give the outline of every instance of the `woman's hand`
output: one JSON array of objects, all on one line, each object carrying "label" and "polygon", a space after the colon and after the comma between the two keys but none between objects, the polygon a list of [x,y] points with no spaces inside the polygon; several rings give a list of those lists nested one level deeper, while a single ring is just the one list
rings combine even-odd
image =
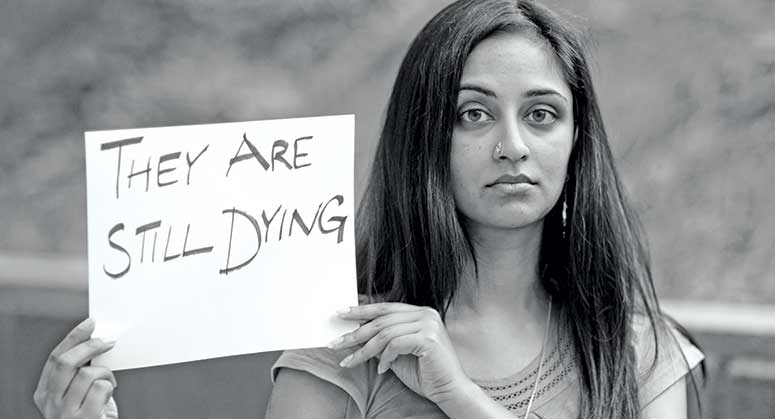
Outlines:
[{"label": "woman's hand", "polygon": [[108,368],[87,365],[92,358],[113,348],[115,343],[90,338],[95,328],[93,320],[87,319],[76,327],[54,348],[44,366],[34,397],[34,401],[38,409],[46,419],[102,419],[106,410],[116,410],[111,397],[116,385],[115,377]]},{"label": "woman's hand", "polygon": [[455,353],[445,327],[438,312],[428,307],[421,307],[400,303],[377,303],[352,307],[339,313],[340,318],[365,322],[356,330],[333,341],[328,347],[337,349],[361,346],[356,351],[344,359],[340,365],[344,367],[352,367],[362,363],[373,357],[379,358],[378,370],[380,374],[389,369],[408,387],[419,394],[438,404],[468,388],[471,382],[464,372]]}]

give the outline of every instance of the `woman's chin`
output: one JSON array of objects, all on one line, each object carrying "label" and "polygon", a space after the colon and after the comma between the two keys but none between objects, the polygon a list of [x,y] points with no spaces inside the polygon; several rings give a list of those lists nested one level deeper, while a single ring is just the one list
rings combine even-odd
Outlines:
[{"label": "woman's chin", "polygon": [[487,230],[496,230],[509,231],[533,228],[540,228],[542,224],[543,218],[540,214],[531,214],[519,213],[517,214],[507,214],[480,220],[470,220],[469,227],[472,227]]}]

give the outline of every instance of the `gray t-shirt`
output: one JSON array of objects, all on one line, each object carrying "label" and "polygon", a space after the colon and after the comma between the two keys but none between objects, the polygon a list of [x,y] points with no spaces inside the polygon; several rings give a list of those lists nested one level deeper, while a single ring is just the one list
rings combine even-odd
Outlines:
[{"label": "gray t-shirt", "polygon": [[[445,419],[446,415],[432,402],[409,389],[390,371],[377,375],[377,360],[373,359],[353,368],[342,368],[337,364],[350,352],[346,350],[336,351],[326,348],[311,348],[285,351],[272,367],[272,380],[281,368],[289,368],[307,372],[342,389],[349,395],[346,419],[366,418],[381,419],[407,418],[420,419]],[[643,407],[683,377],[703,359],[703,354],[682,335],[672,328],[660,337],[659,359],[654,363],[655,344],[649,321],[644,317],[637,317],[633,322],[633,344],[636,352],[640,385],[639,396]],[[578,415],[578,386],[575,357],[569,337],[561,331],[545,355],[535,399],[530,414],[530,418],[576,419]],[[505,377],[475,381],[489,396],[520,417],[524,415],[526,406],[534,385],[539,361],[538,357],[520,371]]]}]

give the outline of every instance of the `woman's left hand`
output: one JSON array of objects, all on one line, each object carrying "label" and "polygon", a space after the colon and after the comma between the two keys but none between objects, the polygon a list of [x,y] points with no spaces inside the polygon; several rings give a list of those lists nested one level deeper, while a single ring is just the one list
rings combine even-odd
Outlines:
[{"label": "woman's left hand", "polygon": [[409,388],[437,404],[441,403],[464,389],[470,384],[470,380],[462,369],[444,325],[438,312],[430,307],[421,307],[400,303],[375,303],[353,307],[339,312],[339,316],[344,319],[366,322],[353,332],[344,335],[332,342],[329,347],[339,349],[360,346],[355,352],[345,358],[340,365],[344,367],[354,367],[374,357],[379,358],[378,370],[380,374],[389,369]]}]

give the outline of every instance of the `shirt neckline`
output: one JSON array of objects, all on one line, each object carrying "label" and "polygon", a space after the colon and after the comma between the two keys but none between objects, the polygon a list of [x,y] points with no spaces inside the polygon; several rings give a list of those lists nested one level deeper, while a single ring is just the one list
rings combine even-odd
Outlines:
[{"label": "shirt neckline", "polygon": [[548,346],[538,383],[536,383],[540,353],[530,363],[520,370],[508,376],[490,379],[472,379],[487,395],[500,404],[518,415],[524,412],[534,385],[537,386],[535,399],[533,405],[533,410],[538,409],[570,386],[575,378],[575,356],[571,339],[567,334],[567,327],[563,326],[564,322],[560,322],[557,326]]},{"label": "shirt neckline", "polygon": [[[534,356],[528,364],[519,370],[506,376],[501,377],[489,378],[479,377],[470,379],[476,384],[481,387],[497,387],[517,382],[518,381],[530,377],[534,378],[538,368],[538,364],[541,357],[541,352]],[[564,333],[566,332],[560,311],[560,310],[551,316],[560,319],[555,326],[551,328],[552,332],[548,340],[547,348],[545,348],[544,363],[543,367],[544,371],[553,359],[557,357],[558,352],[558,348],[565,338]]]}]

